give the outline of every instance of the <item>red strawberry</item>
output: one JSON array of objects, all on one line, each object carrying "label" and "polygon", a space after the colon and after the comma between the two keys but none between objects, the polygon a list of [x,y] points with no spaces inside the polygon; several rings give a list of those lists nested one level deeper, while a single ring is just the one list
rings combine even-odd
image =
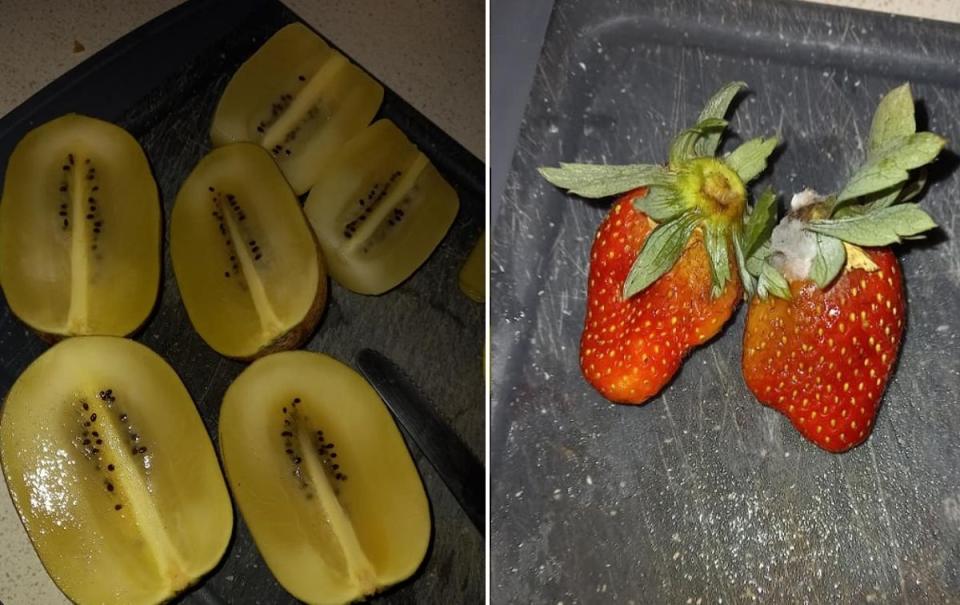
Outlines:
[{"label": "red strawberry", "polygon": [[731,279],[718,297],[712,297],[710,262],[700,231],[694,232],[680,258],[669,271],[643,291],[629,298],[623,298],[623,284],[643,244],[656,224],[643,213],[634,209],[633,199],[646,195],[646,189],[639,189],[620,197],[598,230],[591,253],[587,300],[586,324],[581,339],[580,364],[586,379],[605,397],[615,402],[640,403],[658,393],[671,379],[690,350],[710,339],[719,331],[738,305],[742,291],[739,279]]},{"label": "red strawberry", "polygon": [[760,401],[785,414],[804,437],[829,452],[843,452],[863,442],[871,433],[882,398],[900,348],[904,325],[905,305],[900,265],[888,245],[936,227],[931,218],[914,203],[906,203],[920,191],[909,172],[933,161],[946,142],[941,137],[927,132],[916,133],[913,102],[906,84],[888,93],[879,106],[871,128],[866,161],[839,194],[824,198],[809,190],[793,196],[792,211],[773,231],[770,239],[747,256],[748,270],[758,278],[757,295],[750,301],[744,338],[742,369],[747,385]]},{"label": "red strawberry", "polygon": [[827,289],[821,289],[811,280],[790,281],[791,298],[754,298],[749,305],[744,338],[742,366],[746,383],[759,400],[786,415],[801,434],[824,449],[833,452],[842,452],[863,442],[869,435],[900,347],[905,309],[900,268],[895,255],[888,249],[872,249],[866,254],[878,268],[872,272],[859,269],[846,270]]},{"label": "red strawberry", "polygon": [[730,317],[741,296],[741,276],[750,277],[743,265],[742,237],[747,199],[745,184],[762,172],[777,140],[760,138],[749,141],[722,159],[714,157],[726,122],[723,117],[743,83],[728,84],[708,101],[695,126],[682,132],[672,144],[668,165],[599,166],[580,164],[563,164],[558,168],[542,168],[541,172],[550,182],[587,198],[626,194],[619,198],[599,229],[592,249],[587,298],[587,318],[581,341],[580,364],[586,379],[605,397],[619,403],[642,403],[659,392],[675,375],[690,350],[713,337]]}]

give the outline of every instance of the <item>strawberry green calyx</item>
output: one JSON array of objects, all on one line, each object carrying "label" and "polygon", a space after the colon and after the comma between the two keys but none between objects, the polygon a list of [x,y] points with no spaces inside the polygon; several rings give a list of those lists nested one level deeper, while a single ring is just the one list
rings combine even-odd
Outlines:
[{"label": "strawberry green calyx", "polygon": [[[822,289],[828,288],[842,271],[855,269],[874,270],[860,248],[886,246],[907,239],[922,238],[924,232],[937,227],[932,218],[913,200],[925,186],[924,166],[934,161],[947,142],[944,138],[929,132],[916,132],[913,101],[909,85],[905,84],[892,90],[881,100],[872,122],[865,161],[837,195],[822,196],[809,189],[794,195],[788,215],[772,230],[770,240],[763,243],[747,261],[748,269],[761,285],[757,293],[764,298],[768,293],[789,299],[789,288],[782,287],[789,281],[811,279]],[[772,267],[780,279],[772,287],[768,276]]]},{"label": "strawberry green calyx", "polygon": [[711,264],[712,296],[718,297],[731,279],[730,256],[732,250],[741,280],[745,276],[751,280],[741,248],[745,214],[749,206],[746,184],[758,176],[766,167],[768,158],[778,143],[777,138],[759,138],[748,141],[726,156],[717,156],[720,142],[728,123],[724,118],[734,98],[746,85],[741,82],[732,82],[722,87],[708,100],[695,125],[681,132],[671,144],[667,165],[614,165],[560,164],[558,168],[546,167],[538,169],[546,180],[575,194],[593,198],[617,195],[642,187],[648,192],[634,201],[634,207],[658,224],[644,243],[623,285],[623,297],[628,298],[647,288],[673,267],[683,252],[695,230],[702,229],[704,242]]},{"label": "strawberry green calyx", "polygon": [[747,198],[746,188],[738,175],[721,161],[714,158],[697,158],[688,161],[680,167],[675,189],[680,195],[681,203],[687,208],[696,209],[712,223],[732,224],[742,220]]}]

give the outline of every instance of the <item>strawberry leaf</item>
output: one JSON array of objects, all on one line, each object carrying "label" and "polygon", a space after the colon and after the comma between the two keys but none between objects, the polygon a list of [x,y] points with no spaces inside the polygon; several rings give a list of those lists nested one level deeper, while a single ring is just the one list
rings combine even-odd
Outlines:
[{"label": "strawberry leaf", "polygon": [[763,261],[758,279],[757,292],[761,298],[765,298],[770,294],[783,299],[789,300],[791,296],[788,282],[778,270],[772,266],[769,262]]},{"label": "strawberry leaf", "polygon": [[809,276],[821,289],[826,288],[836,277],[842,269],[846,260],[845,248],[840,240],[832,237],[817,233],[816,238],[817,249],[811,264]]},{"label": "strawberry leaf", "polygon": [[868,148],[868,159],[876,155],[889,143],[898,138],[916,133],[915,110],[909,84],[904,84],[888,92],[880,102],[874,115],[870,130]]},{"label": "strawberry leaf", "polygon": [[[724,118],[733,100],[740,91],[747,86],[745,82],[735,81],[725,85],[715,93],[706,103],[698,118],[698,123],[711,118]],[[697,140],[694,146],[695,155],[699,157],[715,156],[722,134],[722,130],[718,132],[713,132],[705,134]]]},{"label": "strawberry leaf", "polygon": [[858,216],[812,221],[805,226],[806,230],[831,236],[846,242],[862,246],[883,246],[898,242],[903,238],[914,236],[937,226],[929,215],[916,204],[910,203],[872,210]]},{"label": "strawberry leaf", "polygon": [[669,153],[669,165],[675,168],[679,166],[685,161],[698,156],[695,148],[696,142],[704,136],[712,134],[720,136],[727,125],[727,121],[720,118],[711,117],[698,122],[696,125],[681,132],[672,143]]},{"label": "strawberry leaf", "polygon": [[745,266],[748,273],[756,277],[760,276],[762,272],[762,265],[770,255],[772,250],[771,240],[767,239],[751,254],[746,257]]},{"label": "strawberry leaf", "polygon": [[710,262],[712,289],[712,295],[715,299],[721,294],[731,276],[725,226],[707,222],[705,226],[705,236],[704,241]]},{"label": "strawberry leaf", "polygon": [[750,258],[762,242],[768,240],[776,222],[776,196],[772,189],[768,188],[760,196],[755,203],[746,222],[743,239],[743,250],[745,258]]},{"label": "strawberry leaf", "polygon": [[624,282],[623,291],[624,298],[629,298],[645,289],[670,269],[680,257],[694,229],[699,221],[699,215],[694,211],[687,211],[673,220],[660,225],[648,236],[640,253],[637,257]]},{"label": "strawberry leaf", "polygon": [[746,256],[744,252],[744,246],[743,235],[738,231],[733,232],[733,247],[736,259],[736,263],[745,294],[745,300],[752,298],[756,291],[756,285],[754,276],[748,271],[747,266]]},{"label": "strawberry leaf", "polygon": [[674,188],[655,186],[650,188],[645,196],[636,198],[633,203],[635,209],[644,213],[656,222],[664,223],[678,215],[685,210]]},{"label": "strawberry leaf", "polygon": [[896,138],[886,143],[883,148],[874,153],[862,167],[853,176],[838,197],[838,202],[862,196],[891,187],[909,179],[908,170],[928,164],[935,158],[946,143],[945,139],[932,133],[922,132]]},{"label": "strawberry leaf", "polygon": [[542,167],[538,169],[541,175],[551,184],[568,190],[574,194],[589,198],[601,198],[626,192],[633,189],[644,186],[672,184],[675,179],[662,166],[645,164],[627,165],[599,165],[568,163],[560,163],[560,167]]},{"label": "strawberry leaf", "polygon": [[767,159],[778,144],[778,139],[774,137],[768,138],[758,137],[742,144],[727,156],[724,161],[730,168],[734,170],[745,184],[757,177],[767,167]]}]

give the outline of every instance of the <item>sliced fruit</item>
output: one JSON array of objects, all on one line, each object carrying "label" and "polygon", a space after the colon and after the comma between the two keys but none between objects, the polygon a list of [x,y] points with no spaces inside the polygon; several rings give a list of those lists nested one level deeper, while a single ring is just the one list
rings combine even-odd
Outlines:
[{"label": "sliced fruit", "polygon": [[0,208],[0,282],[12,311],[30,327],[51,338],[83,334],[126,335],[139,328],[154,306],[159,286],[161,219],[157,189],[146,156],[136,140],[121,128],[107,122],[70,113],[35,128],[20,141],[9,158]]},{"label": "sliced fruit", "polygon": [[255,362],[236,379],[226,392],[220,414],[220,444],[227,476],[242,514],[266,563],[281,584],[294,596],[309,603],[342,603],[361,598],[409,577],[421,564],[430,538],[429,505],[419,475],[395,423],[373,388],[354,370],[327,355],[298,351],[273,354]]},{"label": "sliced fruit", "polygon": [[92,336],[66,339],[37,358],[16,381],[6,399],[0,424],[0,458],[10,493],[29,536],[49,575],[74,603],[159,603],[186,589],[220,560],[232,533],[232,507],[213,447],[191,398],[172,368],[151,350],[133,341],[114,337]]},{"label": "sliced fruit", "polygon": [[459,197],[423,153],[390,121],[384,119],[376,122],[351,140],[321,171],[304,207],[322,248],[333,278],[346,288],[362,294],[380,294],[395,287],[411,275],[426,260],[450,227],[459,209]]},{"label": "sliced fruit", "polygon": [[383,87],[301,23],[294,23],[278,31],[249,59],[240,67],[228,84],[215,112],[210,135],[215,146],[244,141],[256,142],[270,152],[297,194],[303,194],[317,179],[318,173],[330,154],[370,122],[378,110],[383,98]]},{"label": "sliced fruit", "polygon": [[178,285],[191,322],[202,338],[214,349],[225,356],[244,359],[299,346],[315,328],[326,301],[326,275],[319,249],[296,198],[269,155],[255,144],[241,143],[217,148],[202,159],[184,182],[177,196],[171,219],[171,254]]},{"label": "sliced fruit", "polygon": [[476,302],[483,302],[485,298],[485,268],[484,264],[485,256],[485,239],[483,234],[478,238],[462,267],[459,276],[459,285],[462,291],[472,300]]}]

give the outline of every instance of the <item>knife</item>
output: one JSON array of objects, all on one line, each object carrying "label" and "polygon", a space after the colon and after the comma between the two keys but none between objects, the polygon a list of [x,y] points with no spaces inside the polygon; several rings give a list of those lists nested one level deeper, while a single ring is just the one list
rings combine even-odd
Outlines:
[{"label": "knife", "polygon": [[478,531],[483,535],[485,527],[485,474],[483,465],[453,430],[439,418],[433,408],[423,399],[409,379],[399,367],[379,352],[369,349],[362,349],[357,356],[357,363],[361,372],[380,395],[401,425],[412,438],[444,482]]}]

